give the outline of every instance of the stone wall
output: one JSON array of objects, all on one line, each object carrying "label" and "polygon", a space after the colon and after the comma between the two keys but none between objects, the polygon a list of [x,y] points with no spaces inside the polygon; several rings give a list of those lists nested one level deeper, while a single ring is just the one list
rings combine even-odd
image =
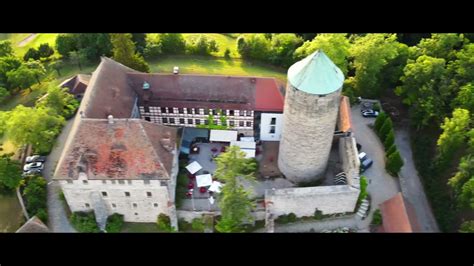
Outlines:
[{"label": "stone wall", "polygon": [[342,166],[343,170],[346,174],[348,185],[349,185],[355,188],[360,189],[360,161],[358,157],[358,152],[355,138],[351,136],[347,137],[341,137],[339,140],[339,155],[342,162]]},{"label": "stone wall", "polygon": [[265,201],[272,214],[275,219],[281,215],[292,213],[299,217],[306,216],[313,216],[316,209],[320,210],[324,214],[332,214],[350,212],[354,212],[360,190],[359,190],[347,185],[342,186],[325,186],[313,187],[267,190],[265,196]]},{"label": "stone wall", "polygon": [[326,169],[336,124],[340,100],[340,89],[334,92],[323,96],[311,94],[301,91],[288,84],[285,100],[282,131],[279,154],[278,163],[280,170],[289,180],[297,182],[306,181],[310,181],[322,177]]}]

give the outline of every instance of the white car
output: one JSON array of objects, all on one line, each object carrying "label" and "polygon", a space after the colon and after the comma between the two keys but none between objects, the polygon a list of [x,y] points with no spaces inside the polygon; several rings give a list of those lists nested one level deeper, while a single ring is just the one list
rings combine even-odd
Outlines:
[{"label": "white car", "polygon": [[173,73],[176,74],[180,73],[179,72],[179,67],[177,66],[176,65],[173,69]]},{"label": "white car", "polygon": [[26,159],[26,163],[39,162],[45,162],[45,156],[35,155],[31,156],[28,156]]},{"label": "white car", "polygon": [[23,169],[25,173],[26,172],[30,170],[37,169],[43,169],[44,167],[43,163],[39,162],[32,162],[34,163],[25,164]]}]

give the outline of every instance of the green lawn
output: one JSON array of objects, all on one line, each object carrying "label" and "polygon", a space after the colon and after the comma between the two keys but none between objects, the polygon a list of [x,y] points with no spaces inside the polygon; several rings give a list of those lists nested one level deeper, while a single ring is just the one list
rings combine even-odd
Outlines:
[{"label": "green lawn", "polygon": [[237,51],[236,38],[221,34],[183,34],[184,37],[187,41],[191,41],[198,38],[201,35],[206,35],[207,38],[215,40],[218,45],[219,49],[218,53],[213,53],[214,56],[218,56],[223,57],[224,53],[227,48],[231,51],[230,56],[233,58],[240,58],[240,53],[239,55]]},{"label": "green lawn", "polygon": [[55,41],[58,34],[56,33],[40,33],[35,36],[32,40],[23,47],[19,47],[19,43],[24,39],[30,35],[30,33],[23,33],[19,34],[11,33],[0,33],[0,40],[10,40],[12,43],[16,53],[19,57],[23,57],[27,50],[32,47],[37,48],[41,44],[46,43],[50,44],[51,47],[55,48]]},{"label": "green lawn", "polygon": [[41,85],[37,84],[33,85],[31,90],[27,89],[23,90],[9,98],[5,99],[3,103],[0,106],[0,111],[7,111],[12,109],[16,106],[20,104],[25,105],[23,106],[31,107],[35,105],[36,100],[46,93],[47,87],[47,81],[43,81]]},{"label": "green lawn", "polygon": [[172,57],[165,57],[160,59],[148,61],[152,72],[167,73],[172,73],[173,66],[179,66],[180,69],[180,73],[187,74],[202,74],[225,75],[249,76],[274,77],[286,84],[286,73],[284,70],[245,61],[239,59],[227,60],[218,58],[191,56],[174,56]]}]

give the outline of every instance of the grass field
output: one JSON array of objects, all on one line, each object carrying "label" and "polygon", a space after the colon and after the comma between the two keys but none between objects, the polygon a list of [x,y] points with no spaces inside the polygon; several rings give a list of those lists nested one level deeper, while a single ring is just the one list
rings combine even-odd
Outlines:
[{"label": "grass field", "polygon": [[276,77],[281,82],[286,83],[286,75],[285,70],[240,60],[240,59],[227,60],[218,58],[190,56],[174,56],[172,57],[165,57],[157,60],[149,61],[151,72],[167,73],[171,73],[174,66],[179,66],[180,70],[180,73],[187,74],[201,74],[224,75],[249,76]]},{"label": "grass field", "polygon": [[12,109],[16,106],[20,104],[25,105],[23,106],[31,107],[35,105],[36,100],[40,97],[45,93],[46,93],[46,84],[44,81],[41,85],[37,84],[33,85],[31,90],[24,90],[19,93],[14,95],[10,98],[5,99],[3,103],[1,104],[0,105],[0,111],[7,111]]},{"label": "grass field", "polygon": [[22,47],[19,46],[19,43],[30,35],[30,33],[13,34],[11,33],[0,33],[0,40],[10,40],[12,43],[16,54],[21,57],[25,54],[28,49],[32,47],[38,48],[40,44],[47,43],[54,48],[55,46],[55,41],[58,34],[56,33],[40,33],[35,36],[32,40]]}]

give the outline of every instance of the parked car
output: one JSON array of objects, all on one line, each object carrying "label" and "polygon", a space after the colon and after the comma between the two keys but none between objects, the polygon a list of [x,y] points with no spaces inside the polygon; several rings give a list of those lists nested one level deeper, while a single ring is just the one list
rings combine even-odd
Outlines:
[{"label": "parked car", "polygon": [[379,113],[378,111],[370,110],[362,112],[362,116],[367,117],[377,117]]},{"label": "parked car", "polygon": [[32,169],[31,169],[22,173],[24,174],[21,176],[33,175],[37,174],[41,174],[42,173],[42,169],[34,168]]},{"label": "parked car", "polygon": [[373,160],[369,158],[367,158],[363,161],[361,161],[360,168],[360,172],[362,173],[366,171],[366,170],[372,166],[373,162]]},{"label": "parked car", "polygon": [[360,161],[361,162],[366,159],[367,159],[367,154],[365,152],[361,152],[361,154],[360,152],[358,156]]},{"label": "parked car", "polygon": [[41,169],[41,171],[44,167],[43,163],[39,162],[32,162],[34,163],[25,164],[23,169],[24,171],[24,172],[34,169]]},{"label": "parked car", "polygon": [[46,157],[44,156],[36,155],[32,155],[34,156],[28,156],[26,159],[26,163],[39,162],[43,162],[43,164],[46,160]]}]

